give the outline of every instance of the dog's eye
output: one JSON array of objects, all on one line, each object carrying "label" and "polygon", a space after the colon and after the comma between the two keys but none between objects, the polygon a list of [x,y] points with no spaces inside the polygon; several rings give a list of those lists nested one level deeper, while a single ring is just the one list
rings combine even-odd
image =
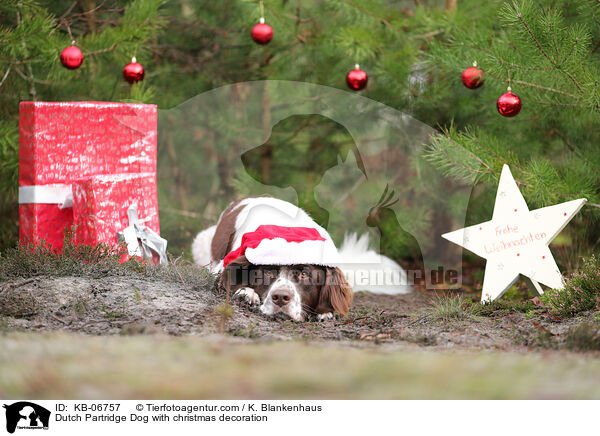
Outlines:
[{"label": "dog's eye", "polygon": [[265,277],[270,279],[274,278],[275,275],[274,272],[270,271],[265,271],[264,274]]},{"label": "dog's eye", "polygon": [[299,278],[302,279],[306,279],[310,277],[309,273],[305,271],[301,271],[299,274]]}]

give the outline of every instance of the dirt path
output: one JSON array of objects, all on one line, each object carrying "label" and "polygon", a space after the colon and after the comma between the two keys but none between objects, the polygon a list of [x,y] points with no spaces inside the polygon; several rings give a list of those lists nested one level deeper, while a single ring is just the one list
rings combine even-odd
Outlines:
[{"label": "dirt path", "polygon": [[417,292],[405,295],[392,296],[357,293],[350,314],[345,318],[331,321],[298,323],[290,320],[268,319],[243,303],[234,301],[232,316],[223,316],[222,306],[225,297],[209,289],[171,280],[113,277],[98,279],[75,277],[37,277],[28,279],[19,279],[0,285],[0,329],[6,331],[51,331],[58,330],[96,335],[115,334],[147,334],[162,333],[172,335],[192,334],[202,336],[220,333],[249,341],[300,339],[321,342],[343,342],[361,346],[366,343],[390,347],[423,347],[437,349],[483,349],[513,351],[523,351],[536,347],[552,349],[574,321],[555,320],[505,308],[456,318],[446,319],[433,311],[434,297]]},{"label": "dirt path", "polygon": [[206,279],[203,283],[175,272],[170,279],[126,276],[97,279],[71,276],[15,278],[0,283],[0,398],[382,398],[600,398],[600,362],[598,352],[574,353],[564,344],[589,342],[570,333],[571,326],[597,319],[591,314],[572,320],[558,320],[536,309],[532,302],[485,306],[445,297],[436,301],[435,297],[421,293],[393,296],[358,293],[348,317],[331,321],[301,323],[279,319],[268,319],[241,302],[233,302],[233,311],[224,310],[224,299]]}]

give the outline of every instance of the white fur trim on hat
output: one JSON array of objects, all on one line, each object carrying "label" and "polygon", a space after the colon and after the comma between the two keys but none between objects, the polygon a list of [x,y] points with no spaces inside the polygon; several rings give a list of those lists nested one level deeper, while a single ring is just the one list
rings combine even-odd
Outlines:
[{"label": "white fur trim on hat", "polygon": [[329,238],[324,241],[312,240],[307,240],[300,242],[289,242],[282,238],[263,239],[256,248],[247,248],[244,253],[249,262],[256,265],[286,265],[307,264],[320,265],[334,267],[339,265],[340,261],[340,257],[336,248],[332,241]]}]

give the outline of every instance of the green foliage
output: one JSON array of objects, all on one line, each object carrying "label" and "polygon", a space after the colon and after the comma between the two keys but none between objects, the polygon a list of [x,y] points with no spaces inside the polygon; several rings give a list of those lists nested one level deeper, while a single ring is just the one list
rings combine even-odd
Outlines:
[{"label": "green foliage", "polygon": [[[398,169],[407,175],[404,186],[414,192],[395,217],[412,236],[437,234],[450,229],[435,227],[443,221],[424,200],[422,180],[440,176],[467,187],[475,182],[467,219],[471,222],[489,219],[495,187],[503,164],[509,164],[531,208],[582,197],[600,205],[600,159],[597,126],[600,121],[599,93],[596,81],[600,74],[597,52],[600,42],[600,7],[595,0],[558,0],[554,2],[459,0],[457,9],[450,13],[432,2],[399,3],[388,0],[319,1],[265,0],[264,13],[276,36],[268,46],[256,46],[247,35],[261,14],[258,0],[219,2],[180,0],[115,0],[109,4],[97,2],[10,0],[0,4],[0,247],[14,246],[17,240],[18,102],[24,100],[91,100],[134,101],[158,104],[160,109],[172,108],[201,93],[229,84],[265,79],[301,81],[345,89],[344,77],[356,61],[369,73],[369,87],[360,94],[403,111],[441,131],[423,155],[433,169],[424,168],[423,163],[414,159]],[[180,145],[176,133],[165,128],[166,114],[159,125],[159,197],[162,233],[169,241],[169,249],[178,254],[187,249],[196,231],[213,224],[228,201],[250,191],[251,174],[234,173],[230,165],[252,131],[229,130],[227,119],[210,120],[222,138],[203,128],[194,129],[194,141]],[[324,154],[346,141],[346,134],[314,122],[301,126],[291,121],[280,125],[279,140],[295,135],[276,158],[289,169],[289,179],[275,182],[295,187],[322,175],[315,167],[299,164],[307,150],[309,138],[321,137]],[[577,267],[573,260],[589,252],[600,237],[598,208],[586,207],[566,230],[565,247],[558,259],[560,266]],[[396,219],[379,224],[378,231],[390,234],[379,249],[398,260],[415,254],[414,242],[397,231]],[[518,117],[508,120],[497,114],[493,104],[509,82],[525,103]],[[338,199],[340,186],[322,186],[321,198],[333,198],[350,225],[365,221],[351,200]],[[61,67],[57,54],[75,38],[86,58],[81,68],[72,72]],[[483,68],[486,82],[482,88],[468,91],[460,82],[460,72],[475,60]],[[146,81],[131,87],[121,79],[121,70],[134,54],[146,68]],[[381,194],[381,186],[355,191],[365,203],[374,204]],[[239,86],[231,96],[231,102],[244,104],[244,88]],[[311,198],[298,198],[313,214],[321,211]],[[455,200],[446,200],[452,217],[461,215]],[[269,122],[267,113],[263,118],[246,120],[248,127]],[[218,168],[218,176],[209,175],[199,169],[210,165]]]},{"label": "green foliage", "polygon": [[28,277],[40,275],[120,275],[142,270],[144,266],[133,260],[121,264],[120,261],[126,253],[126,246],[114,247],[104,244],[94,246],[75,244],[67,233],[64,240],[64,247],[60,254],[44,243],[25,245],[20,245],[14,248],[10,248],[0,255],[0,278],[5,279],[12,277]]},{"label": "green foliage", "polygon": [[[470,202],[468,221],[473,222],[489,219],[496,185],[503,164],[509,165],[530,207],[535,208],[583,197],[596,206],[600,198],[600,154],[597,149],[598,137],[595,127],[600,120],[598,81],[600,70],[597,54],[600,29],[597,19],[598,3],[592,0],[576,1],[562,0],[548,4],[529,0],[480,2],[473,0],[462,0],[455,14],[449,14],[442,20],[424,21],[425,30],[439,32],[428,44],[427,57],[430,71],[438,80],[447,84],[449,91],[431,99],[447,112],[437,120],[444,130],[444,135],[434,140],[427,151],[426,158],[449,178],[459,181],[474,179],[477,185]],[[571,239],[570,252],[560,249],[559,263],[564,267],[573,267],[570,259],[590,254],[593,244],[600,236],[598,207],[585,207],[581,213],[583,218],[570,224],[564,234]],[[523,99],[523,109],[517,117],[508,120],[495,112],[494,101],[509,87]],[[475,60],[484,71],[485,85],[476,91],[467,89],[459,82],[460,73]],[[430,106],[422,106],[424,116],[430,117],[432,113]]]},{"label": "green foliage", "polygon": [[535,305],[530,301],[507,300],[503,298],[503,299],[491,302],[487,302],[480,304],[474,306],[473,311],[476,315],[488,317],[494,317],[507,315],[507,314],[516,312],[523,313],[527,313],[535,309]]},{"label": "green foliage", "polygon": [[[194,289],[214,288],[216,277],[205,269],[197,266],[190,262],[177,259],[171,260],[168,265],[155,265],[132,258],[122,262],[123,257],[128,253],[125,246],[113,246],[105,244],[100,244],[93,246],[75,243],[72,239],[71,234],[67,232],[65,236],[63,250],[58,253],[50,247],[43,243],[26,245],[9,248],[0,253],[0,280],[6,280],[18,278],[28,278],[38,276],[76,276],[97,278],[112,276],[135,276],[168,280],[179,282]],[[139,295],[136,290],[136,295],[139,301]]]},{"label": "green foliage", "polygon": [[474,305],[462,296],[447,297],[438,297],[433,303],[433,307],[428,312],[430,319],[441,321],[445,323],[455,321],[459,321],[471,319],[475,313]]},{"label": "green foliage", "polygon": [[595,255],[584,261],[582,268],[566,279],[565,288],[558,290],[550,290],[544,293],[541,298],[542,302],[548,306],[549,310],[560,314],[566,317],[570,317],[582,312],[600,308],[600,260]]},{"label": "green foliage", "polygon": [[[19,102],[27,100],[65,101],[80,100],[104,100],[153,102],[155,95],[152,87],[144,84],[130,86],[122,80],[121,69],[135,55],[150,71],[153,66],[151,43],[167,23],[159,11],[165,0],[113,1],[110,6],[100,3],[90,2],[13,0],[7,0],[0,4],[0,247],[14,247],[18,238],[18,209],[17,205],[18,167],[18,130]],[[62,49],[71,44],[73,38],[86,57],[83,64],[77,71],[67,70],[60,65],[59,54]]]}]

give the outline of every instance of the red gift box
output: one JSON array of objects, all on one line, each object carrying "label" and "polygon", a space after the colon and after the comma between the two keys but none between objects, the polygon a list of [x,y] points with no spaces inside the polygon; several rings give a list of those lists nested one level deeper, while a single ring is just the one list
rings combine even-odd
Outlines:
[{"label": "red gift box", "polygon": [[123,230],[130,225],[127,210],[132,204],[136,203],[139,219],[139,223],[159,233],[159,224],[157,203],[156,178],[155,173],[147,174],[131,174],[96,176],[88,179],[75,182],[72,186],[73,198],[73,213],[75,229],[73,240],[77,243],[92,244],[105,243],[113,245],[117,243],[117,233]]},{"label": "red gift box", "polygon": [[[20,243],[38,242],[43,239],[55,249],[62,249],[64,230],[73,224],[73,209],[69,207],[60,208],[73,182],[99,175],[137,174],[154,174],[150,189],[156,192],[156,164],[157,108],[153,105],[100,102],[21,102],[20,109],[19,192],[20,214]],[[154,195],[155,210],[157,210],[156,199]]]}]

